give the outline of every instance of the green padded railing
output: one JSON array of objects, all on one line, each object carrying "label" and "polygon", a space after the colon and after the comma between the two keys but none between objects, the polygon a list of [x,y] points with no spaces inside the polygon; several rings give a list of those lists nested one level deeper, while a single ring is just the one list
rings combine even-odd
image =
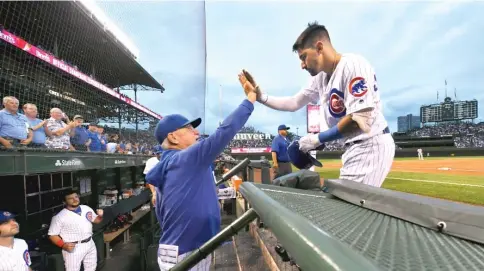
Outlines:
[{"label": "green padded railing", "polygon": [[347,245],[341,242],[326,232],[317,227],[309,220],[291,211],[270,197],[265,193],[251,183],[245,182],[240,186],[240,191],[245,198],[263,221],[270,229],[302,270],[306,271],[337,270],[353,271],[372,270],[380,270],[375,264],[353,250]]}]

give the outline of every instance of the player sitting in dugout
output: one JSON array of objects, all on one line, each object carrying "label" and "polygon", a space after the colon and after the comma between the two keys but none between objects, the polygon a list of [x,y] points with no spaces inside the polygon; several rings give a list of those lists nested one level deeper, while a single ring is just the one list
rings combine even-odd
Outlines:
[{"label": "player sitting in dugout", "polygon": [[[160,161],[146,176],[147,182],[156,188],[156,215],[160,224],[162,235],[159,242],[158,257],[158,263],[161,270],[168,270],[196,250],[220,231],[221,219],[219,203],[211,165],[244,125],[253,111],[257,95],[253,92],[249,92],[246,99],[228,116],[212,135],[204,139],[200,139],[200,134],[196,128],[201,122],[200,118],[190,121],[182,115],[175,114],[166,116],[160,120],[155,129],[155,136],[163,149]],[[210,255],[190,270],[209,270],[211,259]]]}]

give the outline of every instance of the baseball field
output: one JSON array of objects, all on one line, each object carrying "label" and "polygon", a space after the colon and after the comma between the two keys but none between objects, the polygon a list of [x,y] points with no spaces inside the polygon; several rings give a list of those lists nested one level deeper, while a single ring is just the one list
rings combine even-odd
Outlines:
[{"label": "baseball field", "polygon": [[[444,199],[478,205],[484,205],[484,157],[446,157],[426,158],[422,162],[416,158],[396,158],[391,171],[384,183],[383,188]],[[323,168],[316,168],[316,171],[325,179],[339,178],[340,160],[326,160],[322,159]]]}]

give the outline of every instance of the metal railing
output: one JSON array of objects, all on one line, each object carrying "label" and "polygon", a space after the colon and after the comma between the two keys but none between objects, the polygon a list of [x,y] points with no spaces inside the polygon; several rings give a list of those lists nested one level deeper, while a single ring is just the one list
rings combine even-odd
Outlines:
[{"label": "metal railing", "polygon": [[251,207],[271,230],[277,238],[277,241],[281,243],[294,260],[301,270],[307,271],[334,270],[360,271],[363,270],[380,270],[374,264],[329,234],[317,227],[311,222],[305,218],[289,210],[271,198],[253,184],[251,183],[243,183],[240,188],[240,192],[249,203]]},{"label": "metal railing", "polygon": [[[340,270],[358,271],[363,270],[380,270],[377,266],[326,232],[317,227],[307,219],[291,211],[271,198],[253,184],[245,179],[240,188],[241,193],[250,206],[244,214],[194,252],[170,269],[175,271],[188,270],[213,252],[224,242],[228,240],[244,227],[248,227],[253,220],[259,217],[272,232],[276,236],[277,240],[291,256],[291,260],[295,262],[300,269],[305,271]],[[217,186],[239,172],[246,172],[250,162],[247,158],[236,165],[217,182]]]}]

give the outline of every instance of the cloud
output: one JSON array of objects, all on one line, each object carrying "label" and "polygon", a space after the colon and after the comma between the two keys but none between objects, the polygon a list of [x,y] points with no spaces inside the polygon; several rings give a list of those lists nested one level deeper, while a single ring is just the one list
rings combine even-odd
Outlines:
[{"label": "cloud", "polygon": [[[342,53],[349,52],[361,54],[373,64],[376,72],[385,115],[392,129],[396,131],[396,117],[411,113],[418,115],[420,105],[435,102],[438,89],[443,99],[444,79],[449,82],[449,92],[456,86],[459,99],[484,99],[480,86],[484,85],[484,77],[480,74],[484,67],[484,56],[481,52],[484,42],[482,37],[470,33],[478,33],[484,25],[482,14],[484,3],[460,1],[421,2],[411,1],[387,1],[358,3],[354,2],[264,2],[257,1],[234,2],[210,1],[206,3],[206,17],[203,13],[203,2],[100,2],[106,13],[133,41],[140,50],[140,63],[166,86],[166,93],[138,93],[141,103],[161,114],[181,113],[193,118],[204,114],[204,131],[210,133],[217,127],[221,108],[224,116],[233,110],[244,97],[237,79],[237,72],[246,67],[254,76],[265,92],[271,95],[282,96],[294,95],[307,81],[309,75],[300,69],[300,62],[291,50],[292,43],[309,22],[316,20],[327,26],[336,49]],[[248,123],[263,132],[273,132],[276,126],[282,123],[299,128],[300,133],[305,132],[306,122],[305,107],[297,112],[279,112],[257,104],[255,110]],[[220,84],[223,90],[223,103],[219,101]],[[205,50],[208,54],[205,64]],[[480,116],[484,113],[481,105]]]}]

